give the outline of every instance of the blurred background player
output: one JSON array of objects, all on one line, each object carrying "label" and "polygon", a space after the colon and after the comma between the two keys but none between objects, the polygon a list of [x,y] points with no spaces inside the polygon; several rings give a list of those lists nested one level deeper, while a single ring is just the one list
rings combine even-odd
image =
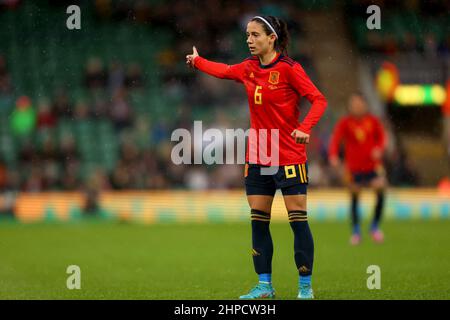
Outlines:
[{"label": "blurred background player", "polygon": [[[239,64],[229,65],[209,61],[199,56],[195,46],[192,54],[186,56],[187,64],[215,77],[234,80],[245,85],[249,103],[251,128],[256,130],[261,138],[260,130],[277,130],[279,134],[279,143],[272,144],[268,133],[266,143],[271,149],[271,159],[274,152],[278,152],[280,161],[266,163],[260,152],[262,142],[249,138],[247,149],[245,172],[245,182],[247,198],[251,211],[252,238],[253,248],[252,253],[255,270],[259,277],[259,283],[247,294],[239,297],[243,299],[274,298],[275,294],[271,281],[272,268],[273,244],[269,228],[272,205],[276,189],[281,189],[288,214],[290,225],[294,233],[295,262],[299,273],[299,288],[298,299],[313,299],[313,293],[311,285],[314,251],[313,239],[307,219],[306,195],[308,178],[307,173],[307,161],[305,144],[309,143],[311,129],[319,120],[326,109],[327,101],[311,81],[299,63],[289,58],[287,52],[289,36],[286,23],[278,18],[271,16],[264,17],[254,16],[247,25],[247,44],[252,56]],[[298,103],[303,96],[312,103],[311,108],[300,125],[298,121],[299,115]],[[272,175],[265,175],[261,168],[268,165],[277,167],[277,172]],[[257,151],[256,159],[252,159],[252,149]],[[248,145],[258,145],[254,149]]]},{"label": "blurred background player", "polygon": [[358,245],[361,241],[361,234],[359,217],[358,213],[359,195],[361,187],[367,186],[373,188],[376,193],[376,202],[373,219],[370,227],[370,231],[373,241],[379,243],[383,242],[384,236],[379,227],[384,204],[385,190],[387,184],[382,161],[383,153],[385,146],[385,131],[379,119],[368,111],[366,100],[360,93],[353,93],[349,100],[349,114],[341,119],[336,125],[330,141],[329,150],[329,159],[330,163],[334,168],[339,169],[340,165],[339,151],[341,144],[344,146],[345,175],[344,180],[348,187],[351,193],[351,211],[352,233],[350,241],[351,245]]}]

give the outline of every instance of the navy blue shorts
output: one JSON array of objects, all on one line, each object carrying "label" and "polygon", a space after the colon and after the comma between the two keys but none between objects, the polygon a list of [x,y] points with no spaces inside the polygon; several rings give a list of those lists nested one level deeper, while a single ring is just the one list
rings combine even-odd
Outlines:
[{"label": "navy blue shorts", "polygon": [[370,183],[371,181],[379,176],[377,172],[375,171],[370,171],[368,172],[359,172],[351,173],[352,179],[353,182],[357,184],[364,185],[366,185]]},{"label": "navy blue shorts", "polygon": [[306,195],[308,182],[308,168],[307,163],[303,164],[280,166],[275,174],[269,175],[261,174],[261,168],[266,167],[261,165],[251,164],[245,164],[245,179],[246,195],[265,195],[274,196],[277,189],[281,189],[283,195],[297,195],[301,194]]}]

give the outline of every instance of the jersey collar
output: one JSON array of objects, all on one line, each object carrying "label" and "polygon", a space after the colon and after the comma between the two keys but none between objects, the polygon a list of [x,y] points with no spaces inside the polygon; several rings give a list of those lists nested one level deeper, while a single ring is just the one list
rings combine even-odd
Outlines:
[{"label": "jersey collar", "polygon": [[259,64],[260,68],[267,69],[272,67],[284,56],[280,53],[278,53],[276,57],[272,60],[272,62],[266,65],[262,65],[260,61],[259,60]]}]

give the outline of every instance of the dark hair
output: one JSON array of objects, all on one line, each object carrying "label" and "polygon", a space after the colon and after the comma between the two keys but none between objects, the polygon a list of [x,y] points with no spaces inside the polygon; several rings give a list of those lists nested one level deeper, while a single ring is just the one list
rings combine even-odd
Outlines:
[{"label": "dark hair", "polygon": [[362,101],[363,99],[365,103],[367,103],[367,99],[365,95],[364,95],[362,91],[358,90],[356,90],[352,92],[350,96],[356,96],[362,99]]},{"label": "dark hair", "polygon": [[[276,32],[278,36],[274,44],[275,50],[284,54],[284,55],[288,55],[287,48],[288,47],[290,38],[289,33],[287,26],[287,23],[283,21],[283,20],[273,16],[261,16],[266,20],[267,20]],[[269,35],[273,33],[273,32],[270,28],[264,21],[260,19],[255,17],[251,21],[257,22],[261,24],[266,34]]]}]

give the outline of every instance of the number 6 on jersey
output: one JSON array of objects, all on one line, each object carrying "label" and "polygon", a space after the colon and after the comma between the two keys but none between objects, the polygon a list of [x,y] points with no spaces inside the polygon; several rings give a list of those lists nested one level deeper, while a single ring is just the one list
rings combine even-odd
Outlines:
[{"label": "number 6 on jersey", "polygon": [[262,103],[262,92],[260,91],[262,88],[262,86],[257,85],[254,93],[254,100],[255,104],[257,104],[261,105]]}]

